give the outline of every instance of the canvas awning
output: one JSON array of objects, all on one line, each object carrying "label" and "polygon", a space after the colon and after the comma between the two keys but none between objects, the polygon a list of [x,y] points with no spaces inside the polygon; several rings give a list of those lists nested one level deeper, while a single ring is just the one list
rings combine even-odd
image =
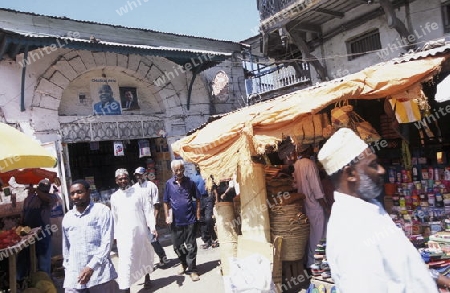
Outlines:
[{"label": "canvas awning", "polygon": [[437,91],[435,96],[435,100],[440,103],[443,102],[450,100],[450,76],[447,76],[445,79],[440,82],[437,86]]},{"label": "canvas awning", "polygon": [[392,61],[381,63],[367,68],[357,73],[349,75],[341,79],[323,83],[317,86],[294,92],[275,99],[240,109],[208,124],[202,128],[172,144],[173,151],[187,161],[199,164],[202,169],[203,175],[213,174],[218,177],[229,177],[235,172],[239,163],[248,161],[248,153],[253,155],[263,153],[266,144],[274,144],[281,140],[283,134],[296,136],[301,134],[303,124],[311,121],[311,115],[340,100],[351,99],[377,99],[401,92],[419,82],[427,81],[440,71],[441,65],[449,55],[444,53],[439,56],[431,56],[406,62]]}]

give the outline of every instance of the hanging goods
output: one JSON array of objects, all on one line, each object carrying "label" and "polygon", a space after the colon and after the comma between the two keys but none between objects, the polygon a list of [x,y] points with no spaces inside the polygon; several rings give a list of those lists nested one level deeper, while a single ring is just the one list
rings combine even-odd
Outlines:
[{"label": "hanging goods", "polygon": [[412,168],[412,162],[411,155],[409,147],[409,143],[405,140],[402,140],[402,150],[401,148],[402,156],[402,162],[405,170],[411,170]]},{"label": "hanging goods", "polygon": [[348,100],[342,100],[335,103],[335,108],[331,110],[331,121],[334,128],[336,129],[344,127],[348,127],[350,122],[350,114],[353,110],[353,106],[348,103]]},{"label": "hanging goods", "polygon": [[377,131],[376,130],[369,122],[364,120],[360,115],[355,112],[352,112],[350,116],[350,127],[367,143],[369,143],[377,141],[381,138]]},{"label": "hanging goods", "polygon": [[404,91],[391,96],[391,99],[388,100],[392,107],[395,113],[396,118],[399,123],[410,123],[415,122],[421,120],[421,111],[429,110],[430,108],[427,98],[423,92],[421,84],[418,83],[413,86],[409,88]]}]

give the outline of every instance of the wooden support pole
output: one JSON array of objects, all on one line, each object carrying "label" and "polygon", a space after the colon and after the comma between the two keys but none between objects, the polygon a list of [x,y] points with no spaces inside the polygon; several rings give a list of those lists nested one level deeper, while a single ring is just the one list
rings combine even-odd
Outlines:
[{"label": "wooden support pole", "polygon": [[241,214],[242,227],[241,229],[243,237],[257,241],[269,243],[270,241],[270,225],[265,184],[265,173],[262,165],[251,162],[251,158],[249,157],[250,162],[246,162],[240,166],[241,172],[240,184]]},{"label": "wooden support pole", "polygon": [[[35,273],[37,270],[37,266],[36,249],[36,244],[34,243],[30,245],[30,251],[29,249],[30,255],[30,273]],[[49,237],[51,236],[46,236]]]},{"label": "wooden support pole", "polygon": [[8,258],[9,279],[10,292],[12,293],[16,293],[17,292],[16,277],[16,270],[17,272],[16,265],[16,253],[12,253]]}]

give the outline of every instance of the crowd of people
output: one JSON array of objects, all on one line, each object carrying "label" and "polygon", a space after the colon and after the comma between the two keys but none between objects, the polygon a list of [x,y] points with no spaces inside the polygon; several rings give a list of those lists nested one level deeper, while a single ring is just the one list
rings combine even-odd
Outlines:
[{"label": "crowd of people", "polygon": [[[159,262],[155,265],[163,267],[168,262],[167,255],[159,242],[156,221],[160,208],[158,186],[146,178],[146,168],[138,167],[134,172],[134,185],[130,175],[126,169],[115,170],[115,180],[119,189],[111,195],[110,207],[92,200],[90,184],[84,179],[74,180],[69,186],[69,198],[73,207],[65,214],[60,212],[60,182],[58,177],[53,184],[47,179],[41,180],[36,187],[28,186],[28,196],[25,200],[23,214],[20,224],[40,228],[45,234],[36,244],[38,270],[51,274],[52,232],[49,228],[51,217],[63,217],[61,227],[63,266],[65,270],[64,288],[66,292],[114,292],[113,286],[118,286],[121,292],[130,292],[130,287],[144,276],[144,288],[149,288],[151,284],[150,275],[154,268],[154,253],[158,254]],[[197,174],[191,178],[185,176],[185,169],[183,160],[174,160],[171,165],[173,177],[166,182],[163,198],[163,206],[166,222],[170,227],[173,248],[180,263],[179,274],[188,274],[193,281],[200,280],[196,264],[197,250],[197,230],[200,226],[202,238],[205,244],[204,248],[215,247],[218,243],[214,228],[214,221],[212,217],[212,208],[217,198],[216,185],[206,190],[206,182],[197,167]],[[27,251],[23,250],[18,257],[17,281],[21,288],[29,273],[30,263]],[[110,253],[113,247],[117,247],[118,261],[117,269],[113,264]]]},{"label": "crowd of people", "polygon": [[[342,128],[332,135],[319,150],[316,162],[312,146],[297,147],[293,162],[292,176],[297,192],[305,195],[303,207],[310,223],[310,234],[304,261],[308,270],[312,267],[317,244],[326,236],[327,242],[327,258],[336,287],[342,292],[356,292],[364,288],[364,292],[437,292],[437,284],[446,287],[450,285],[450,280],[437,272],[428,270],[416,249],[400,229],[398,229],[377,199],[383,189],[385,169],[377,162],[377,156],[364,141],[350,129]],[[76,180],[71,183],[69,193],[74,208],[65,214],[62,223],[62,245],[65,273],[64,287],[67,292],[111,292],[116,282],[122,292],[130,292],[130,287],[144,276],[144,289],[151,286],[150,275],[154,268],[154,251],[158,256],[160,266],[167,262],[167,255],[159,242],[156,225],[160,204],[157,185],[145,178],[146,168],[138,167],[134,172],[134,185],[126,168],[116,170],[115,178],[118,189],[111,197],[111,208],[90,199],[90,184],[84,180]],[[173,176],[166,182],[162,198],[165,222],[169,226],[173,248],[180,262],[178,274],[186,274],[195,282],[200,280],[197,264],[197,228],[201,230],[202,249],[210,249],[219,245],[214,227],[213,208],[216,203],[233,201],[237,194],[234,180],[215,182],[214,177],[204,178],[199,167],[191,178],[185,175],[185,165],[183,160],[172,160],[171,165]],[[29,187],[29,194],[24,203],[23,224],[32,227],[41,227],[48,236],[37,242],[36,249],[39,270],[50,273],[51,233],[48,228],[50,216],[56,200],[51,194],[50,180],[42,180],[36,188]],[[25,254],[19,254],[18,279],[23,279],[29,266]],[[116,244],[119,258],[117,269],[113,265],[110,254],[111,248]],[[380,237],[371,245],[364,244],[364,239],[389,232],[388,237]]]}]

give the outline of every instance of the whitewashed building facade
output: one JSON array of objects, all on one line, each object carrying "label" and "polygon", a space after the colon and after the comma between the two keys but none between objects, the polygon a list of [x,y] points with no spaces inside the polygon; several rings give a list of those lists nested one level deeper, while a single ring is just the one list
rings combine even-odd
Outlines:
[{"label": "whitewashed building facade", "polygon": [[[241,106],[245,95],[243,71],[238,58],[242,46],[238,43],[131,28],[25,13],[0,8],[0,121],[14,126],[39,140],[57,155],[59,163],[58,170],[63,179],[73,179],[70,173],[68,145],[80,143],[126,141],[165,136],[169,144],[208,120],[211,115],[229,112]],[[109,84],[113,92],[113,98],[121,104],[119,115],[99,115],[94,113],[92,106],[100,101],[98,91],[102,84]],[[126,108],[124,94],[126,90],[131,90],[135,97],[136,107]],[[108,175],[113,176],[114,170],[109,170]]]}]

